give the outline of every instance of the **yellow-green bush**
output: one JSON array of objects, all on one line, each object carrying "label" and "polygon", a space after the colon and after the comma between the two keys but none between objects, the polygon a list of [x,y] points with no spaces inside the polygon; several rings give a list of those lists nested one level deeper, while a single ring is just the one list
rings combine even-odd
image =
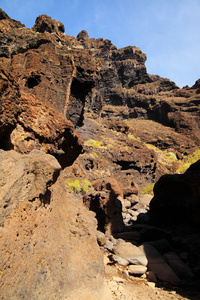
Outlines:
[{"label": "yellow-green bush", "polygon": [[196,161],[200,159],[200,149],[197,149],[197,150],[193,152],[193,153],[189,155],[184,157],[182,162],[181,163],[179,169],[175,172],[178,173],[183,173],[189,168],[191,164],[195,163]]},{"label": "yellow-green bush", "polygon": [[136,140],[140,141],[140,138],[138,137],[133,136],[135,135],[129,134],[128,133],[128,138],[133,139],[131,140]]},{"label": "yellow-green bush", "polygon": [[111,148],[115,147],[111,144],[108,144],[107,147]]},{"label": "yellow-green bush", "polygon": [[142,192],[142,194],[148,194],[153,195],[153,190],[155,183],[152,184],[145,187],[143,187]]},{"label": "yellow-green bush", "polygon": [[103,147],[101,146],[101,142],[97,140],[91,139],[88,140],[84,142],[86,143],[83,143],[87,146],[90,146],[98,148],[99,148]]},{"label": "yellow-green bush", "polygon": [[78,194],[81,193],[83,194],[88,193],[89,189],[92,185],[90,181],[86,180],[80,181],[81,180],[76,180],[66,179],[66,181],[65,182],[68,187],[69,191],[74,194]]},{"label": "yellow-green bush", "polygon": [[134,135],[128,134],[128,138],[135,140],[136,139]]}]

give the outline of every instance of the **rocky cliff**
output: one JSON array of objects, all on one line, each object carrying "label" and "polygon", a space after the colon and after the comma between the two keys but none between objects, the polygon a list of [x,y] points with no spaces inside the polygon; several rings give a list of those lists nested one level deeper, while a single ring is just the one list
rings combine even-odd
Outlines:
[{"label": "rocky cliff", "polygon": [[[1,288],[1,299],[25,299],[31,295],[31,299],[107,299],[111,299],[106,287],[102,251],[116,255],[111,260],[120,263],[116,256],[126,259],[130,274],[140,274],[141,270],[136,272],[133,266],[142,265],[135,258],[131,259],[114,249],[121,246],[120,237],[124,240],[126,249],[128,241],[137,244],[138,249],[134,250],[144,256],[143,273],[147,272],[147,267],[160,281],[180,282],[182,278],[179,272],[170,269],[169,274],[165,276],[152,268],[151,253],[154,257],[156,252],[146,242],[163,238],[167,241],[166,252],[162,250],[160,255],[164,255],[173,245],[174,231],[166,232],[156,226],[166,226],[165,211],[174,220],[173,224],[182,223],[191,226],[199,225],[199,219],[196,213],[199,209],[198,174],[199,163],[181,175],[189,165],[200,158],[199,151],[200,136],[199,127],[200,79],[191,87],[180,89],[168,79],[148,74],[145,66],[146,56],[139,48],[132,46],[118,49],[108,40],[90,38],[85,30],[79,33],[76,38],[65,34],[64,24],[45,15],[38,17],[32,29],[25,28],[23,24],[10,18],[4,11],[0,10],[0,166],[1,170],[0,187],[0,232],[2,255],[0,263]],[[191,278],[198,273],[199,263],[194,264],[194,259],[184,259],[193,270],[186,271],[187,278]],[[160,178],[154,189],[155,195],[150,205],[152,185]],[[188,248],[188,255],[198,258],[197,253]],[[169,267],[169,255],[162,261]],[[168,177],[160,177],[166,173],[175,174]],[[102,233],[104,237],[104,242],[99,238]],[[176,229],[182,239],[183,233]],[[194,235],[194,230],[190,228],[190,233]]]}]

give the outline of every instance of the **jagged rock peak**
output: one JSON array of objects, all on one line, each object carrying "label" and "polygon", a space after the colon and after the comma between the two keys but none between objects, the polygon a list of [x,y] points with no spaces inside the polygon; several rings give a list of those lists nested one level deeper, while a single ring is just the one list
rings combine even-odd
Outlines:
[{"label": "jagged rock peak", "polygon": [[88,32],[86,30],[82,30],[77,36],[77,40],[80,41],[84,40],[89,38]]},{"label": "jagged rock peak", "polygon": [[198,89],[199,92],[200,90],[200,79],[198,79],[192,87],[192,89]]},{"label": "jagged rock peak", "polygon": [[54,32],[58,33],[60,32],[64,33],[65,31],[64,25],[59,21],[55,20],[54,20],[50,17],[44,14],[39,16],[36,19],[35,24],[32,29],[37,32],[41,32],[42,33],[47,32],[52,33]]},{"label": "jagged rock peak", "polygon": [[6,19],[10,19],[10,18],[0,7],[0,20]]},{"label": "jagged rock peak", "polygon": [[98,49],[106,51],[113,50],[117,50],[117,48],[115,45],[114,46],[110,40],[101,38],[96,39],[94,38],[90,38],[87,31],[86,30],[82,30],[77,36],[76,38],[78,42],[79,42],[85,47],[83,48],[90,49]]},{"label": "jagged rock peak", "polygon": [[14,26],[18,28],[24,27],[26,26],[19,21],[17,21],[11,18],[0,8],[0,21],[3,20],[9,20]]}]

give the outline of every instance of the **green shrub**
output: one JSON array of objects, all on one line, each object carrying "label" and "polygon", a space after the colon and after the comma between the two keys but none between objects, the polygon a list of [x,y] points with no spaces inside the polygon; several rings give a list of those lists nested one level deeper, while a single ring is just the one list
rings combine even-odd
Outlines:
[{"label": "green shrub", "polygon": [[200,149],[197,149],[197,150],[193,152],[193,153],[189,155],[184,157],[183,160],[180,165],[179,169],[177,169],[176,173],[184,173],[190,166],[190,165],[194,163],[200,159]]},{"label": "green shrub", "polygon": [[84,193],[88,193],[89,191],[89,187],[93,187],[92,186],[91,182],[87,180],[83,180],[82,185],[82,192]]},{"label": "green shrub", "polygon": [[134,135],[128,134],[128,138],[135,140],[136,139]]},{"label": "green shrub", "polygon": [[135,135],[129,134],[128,133],[128,138],[133,139],[131,140],[136,140],[140,141],[140,138],[138,137],[133,136]]},{"label": "green shrub", "polygon": [[89,187],[92,187],[92,185],[90,181],[86,180],[80,181],[81,180],[76,180],[66,179],[66,181],[65,182],[68,187],[69,191],[74,194],[78,194],[81,193],[83,194],[88,193],[89,189]]},{"label": "green shrub", "polygon": [[115,147],[111,144],[108,144],[107,147],[111,148]]},{"label": "green shrub", "polygon": [[148,194],[153,195],[153,190],[155,183],[152,184],[145,187],[143,187],[142,192],[142,194]]},{"label": "green shrub", "polygon": [[84,142],[86,143],[83,143],[87,146],[96,147],[97,148],[101,148],[102,146],[101,147],[101,142],[97,140],[91,139],[88,140]]}]

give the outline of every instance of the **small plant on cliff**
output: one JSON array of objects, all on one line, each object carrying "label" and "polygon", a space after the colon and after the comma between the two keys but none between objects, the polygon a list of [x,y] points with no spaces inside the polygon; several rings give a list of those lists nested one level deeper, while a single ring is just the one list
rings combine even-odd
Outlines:
[{"label": "small plant on cliff", "polygon": [[102,146],[101,147],[101,142],[97,140],[91,139],[88,140],[84,142],[86,143],[83,143],[87,146],[96,147],[97,148],[101,148]]},{"label": "small plant on cliff", "polygon": [[108,144],[107,146],[108,148],[112,148],[115,147],[111,144]]},{"label": "small plant on cliff", "polygon": [[27,139],[26,135],[25,137],[23,137],[22,136],[21,141],[23,141]]},{"label": "small plant on cliff", "polygon": [[197,150],[193,152],[193,153],[189,155],[184,157],[182,162],[179,168],[176,172],[177,173],[183,173],[189,168],[191,164],[195,163],[196,161],[200,159],[200,149],[197,149]]},{"label": "small plant on cliff", "polygon": [[136,140],[140,141],[140,138],[138,137],[133,136],[135,135],[129,134],[128,133],[128,138],[133,139],[131,140]]},{"label": "small plant on cliff", "polygon": [[142,194],[148,194],[153,195],[153,190],[155,183],[152,184],[145,187],[143,187],[142,192]]},{"label": "small plant on cliff", "polygon": [[79,180],[75,180],[67,179],[65,182],[68,187],[69,191],[74,194],[78,194],[81,193],[83,194],[88,193],[90,187],[92,187],[92,185],[90,181],[86,180],[81,181]]}]

